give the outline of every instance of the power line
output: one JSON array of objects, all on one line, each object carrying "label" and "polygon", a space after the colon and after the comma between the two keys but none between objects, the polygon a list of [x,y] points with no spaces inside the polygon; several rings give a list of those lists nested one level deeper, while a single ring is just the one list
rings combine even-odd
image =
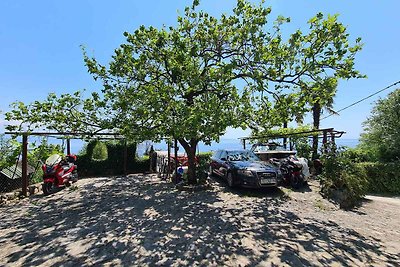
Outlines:
[{"label": "power line", "polygon": [[343,108],[335,112],[335,114],[331,114],[327,116],[320,119],[321,120],[323,120],[339,113],[342,111],[347,109],[361,102],[365,101],[365,100],[374,96],[392,87],[398,85],[396,84],[400,84],[400,80],[396,82],[374,93],[362,99],[355,102],[350,105]]}]

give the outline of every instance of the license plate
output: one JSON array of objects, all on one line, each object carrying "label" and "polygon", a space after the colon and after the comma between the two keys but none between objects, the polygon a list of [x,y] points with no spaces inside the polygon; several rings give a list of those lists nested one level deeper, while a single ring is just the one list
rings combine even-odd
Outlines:
[{"label": "license plate", "polygon": [[272,184],[276,183],[276,179],[261,179],[261,184]]}]

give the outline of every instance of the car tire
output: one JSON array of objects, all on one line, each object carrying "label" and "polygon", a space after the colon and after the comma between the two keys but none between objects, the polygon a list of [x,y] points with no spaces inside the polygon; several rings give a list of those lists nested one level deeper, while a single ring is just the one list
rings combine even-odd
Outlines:
[{"label": "car tire", "polygon": [[228,185],[230,188],[234,187],[234,180],[233,176],[231,172],[228,172],[226,178]]},{"label": "car tire", "polygon": [[213,177],[214,175],[212,166],[210,164],[209,169],[209,174],[208,172],[209,177]]}]

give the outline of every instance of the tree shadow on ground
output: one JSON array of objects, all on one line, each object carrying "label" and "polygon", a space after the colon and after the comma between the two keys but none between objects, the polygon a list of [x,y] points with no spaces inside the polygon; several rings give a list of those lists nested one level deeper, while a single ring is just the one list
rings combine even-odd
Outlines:
[{"label": "tree shadow on ground", "polygon": [[285,201],[278,192],[275,196],[268,191],[261,190],[261,195],[237,197],[245,191],[237,190],[226,190],[216,184],[213,190],[194,193],[176,191],[173,186],[161,181],[154,176],[133,175],[128,177],[106,178],[97,178],[91,182],[80,186],[78,190],[64,190],[48,197],[36,197],[28,204],[19,204],[9,209],[2,208],[0,215],[0,265],[48,265],[59,266],[88,265],[137,265],[141,266],[154,265],[179,266],[183,265],[218,266],[253,266],[258,264],[279,265],[314,265],[329,266],[334,265],[377,264],[396,265],[400,259],[399,255],[395,255],[385,252],[377,240],[367,239],[351,229],[344,228],[332,221],[318,221],[312,218],[302,219],[295,214],[284,209],[282,205]]}]

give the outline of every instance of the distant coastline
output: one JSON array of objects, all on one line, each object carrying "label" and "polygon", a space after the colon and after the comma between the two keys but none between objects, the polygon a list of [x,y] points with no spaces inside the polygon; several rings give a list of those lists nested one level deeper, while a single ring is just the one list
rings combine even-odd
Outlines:
[{"label": "distant coastline", "polygon": [[[220,142],[212,142],[211,145],[205,145],[204,143],[200,143],[198,147],[198,152],[205,152],[214,151],[220,149],[242,149],[243,147],[239,139],[235,138],[236,139],[221,139]],[[352,139],[340,138],[336,140],[336,144],[341,147],[346,147],[353,148],[357,146],[359,142],[359,139]],[[167,150],[167,146],[164,141],[160,143],[153,144],[155,150]],[[138,144],[137,151],[138,155],[142,155],[146,149],[143,144]],[[179,147],[179,152],[183,151],[183,147]]]},{"label": "distant coastline", "polygon": [[[199,152],[205,152],[214,151],[220,149],[242,149],[243,147],[239,139],[235,138],[228,139],[223,137],[218,143],[214,142],[209,146],[202,143],[199,144],[198,149]],[[354,139],[340,138],[335,140],[338,146],[344,146],[352,148],[356,147],[359,142],[359,139]],[[84,146],[85,142],[81,140],[72,140],[71,145],[71,149],[73,154],[78,154]],[[167,150],[167,146],[165,142],[161,142],[159,143],[154,143],[153,146],[155,150]],[[140,143],[137,147],[137,153],[139,156],[143,155],[146,149],[145,143]],[[54,140],[50,139],[49,143],[53,144],[57,144],[61,145],[63,143],[59,140]],[[183,152],[183,147],[179,147],[179,152]],[[251,147],[247,143],[247,148]]]}]

